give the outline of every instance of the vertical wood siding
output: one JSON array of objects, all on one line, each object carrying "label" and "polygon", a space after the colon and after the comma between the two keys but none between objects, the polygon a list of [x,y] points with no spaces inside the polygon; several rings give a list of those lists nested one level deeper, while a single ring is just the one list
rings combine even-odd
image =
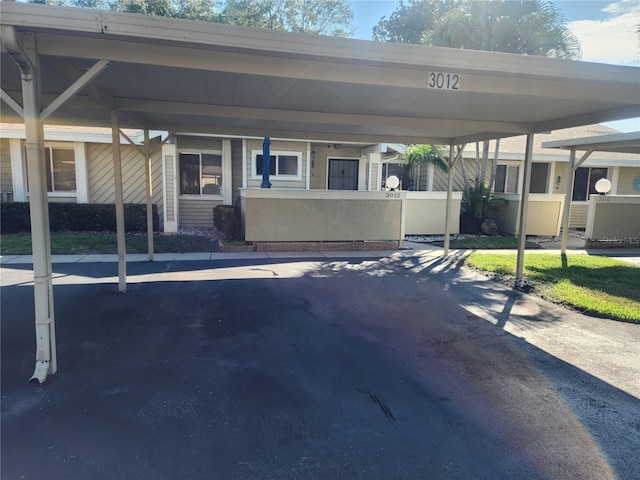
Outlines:
[{"label": "vertical wood siding", "polygon": [[172,222],[176,221],[174,203],[175,198],[174,179],[174,155],[165,155],[163,161],[165,166],[166,180],[164,185],[166,196],[166,209],[167,207],[166,217],[167,221]]}]

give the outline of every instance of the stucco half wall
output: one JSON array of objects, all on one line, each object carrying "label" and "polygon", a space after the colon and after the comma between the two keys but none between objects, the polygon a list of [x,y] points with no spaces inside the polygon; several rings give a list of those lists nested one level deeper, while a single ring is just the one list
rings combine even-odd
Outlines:
[{"label": "stucco half wall", "polygon": [[[527,235],[543,235],[558,236],[560,231],[565,194],[530,194],[528,206],[526,232]],[[491,216],[496,219],[499,231],[507,234],[514,235],[518,234],[520,210],[520,196],[516,194],[511,195],[507,194],[495,195],[508,201],[507,206],[502,208]]]},{"label": "stucco half wall", "polygon": [[[446,204],[447,192],[416,192],[408,191],[406,194],[406,202],[404,210],[405,214],[405,233],[409,235],[432,234],[442,234],[445,232]],[[462,192],[453,192],[451,209],[449,218],[451,229],[450,233],[455,234],[459,234],[459,226],[460,210],[462,198]]]},{"label": "stucco half wall", "polygon": [[402,238],[402,207],[404,192],[325,191],[318,191],[266,189],[246,189],[241,191],[242,217],[246,240],[255,242],[266,241],[345,241],[398,240]]},{"label": "stucco half wall", "polygon": [[640,196],[604,196],[592,195],[590,201],[586,232],[586,237],[591,240],[607,241],[617,243],[625,243],[638,244],[640,237]]}]

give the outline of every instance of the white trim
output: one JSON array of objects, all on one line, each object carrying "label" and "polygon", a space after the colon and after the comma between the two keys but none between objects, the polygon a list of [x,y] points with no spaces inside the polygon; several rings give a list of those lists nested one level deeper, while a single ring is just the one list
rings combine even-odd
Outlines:
[{"label": "white trim", "polygon": [[179,160],[179,154],[176,145],[175,149],[175,153],[173,156],[173,177],[174,205],[175,231],[179,230],[178,229],[179,223],[179,187],[178,180],[179,174],[178,170]]},{"label": "white trim", "polygon": [[428,165],[428,170],[427,175],[428,173],[427,187],[427,191],[433,191],[433,187],[435,172],[434,165],[430,163]]},{"label": "white trim", "polygon": [[[212,149],[199,149],[195,148],[177,149],[177,164],[179,167],[179,158],[181,154],[190,155],[199,155],[199,181],[200,193],[196,194],[184,194],[178,190],[176,191],[176,195],[182,197],[196,197],[200,198],[202,197],[215,198],[219,200],[224,198],[225,166],[224,142],[221,149],[216,150]],[[222,180],[223,184],[221,185],[222,193],[220,194],[203,194],[202,191],[203,186],[202,183],[202,155],[217,155],[221,157],[222,175]],[[175,174],[177,179],[179,179],[180,171],[176,170]],[[230,147],[229,149],[229,157],[230,155]],[[232,190],[230,186],[228,190]],[[179,186],[179,180],[178,182],[178,188]]]},{"label": "white trim", "polygon": [[553,194],[554,175],[555,173],[555,162],[550,162],[546,164],[548,165],[547,169],[547,174],[546,189],[545,193],[548,194]]},{"label": "white trim", "polygon": [[232,163],[231,144],[231,140],[227,139],[222,139],[222,183],[223,203],[226,205],[232,205]]},{"label": "white trim", "polygon": [[13,198],[14,202],[27,202],[26,170],[25,159],[23,152],[22,141],[13,137],[10,141],[10,152],[12,176]]},{"label": "white trim", "polygon": [[367,190],[365,183],[366,177],[366,167],[367,165],[365,160],[364,162],[362,157],[358,158],[359,163],[358,166],[358,190]]},{"label": "white trim", "polygon": [[[269,177],[271,179],[279,181],[294,181],[298,182],[302,180],[302,151],[286,150],[270,150],[270,156],[297,156],[297,175],[281,175],[277,174],[278,164],[276,159],[276,174]],[[258,155],[262,155],[263,151],[261,150],[251,150],[251,180],[258,180],[262,178],[262,175],[256,175],[257,157]]]},{"label": "white trim", "polygon": [[305,186],[306,190],[310,190],[311,165],[311,143],[307,141],[306,158],[306,179]]},{"label": "white trim", "polygon": [[245,189],[247,188],[247,158],[246,139],[243,138],[242,141],[242,188]]},{"label": "white trim", "polygon": [[75,165],[76,171],[76,185],[77,203],[89,203],[88,180],[88,174],[86,153],[85,142],[74,142]]},{"label": "white trim", "polygon": [[[614,167],[610,167],[611,174],[610,178],[612,185],[611,191],[610,194],[612,195],[616,195],[618,190],[620,167],[618,166],[612,166]],[[608,175],[609,177],[609,173],[608,171]]]}]

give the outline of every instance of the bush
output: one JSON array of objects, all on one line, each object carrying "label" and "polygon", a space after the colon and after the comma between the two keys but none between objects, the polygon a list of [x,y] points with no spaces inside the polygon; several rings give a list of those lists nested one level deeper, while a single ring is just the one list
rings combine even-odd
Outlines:
[{"label": "bush", "polygon": [[[49,209],[50,231],[116,231],[116,221],[115,204],[86,204],[64,203],[49,203]],[[30,212],[28,203],[20,202],[0,203],[0,232],[5,233],[30,232]],[[131,232],[146,232],[146,205],[136,204],[124,204],[125,220],[125,230]],[[155,203],[152,208],[153,214],[153,227],[156,232],[159,227],[159,219]]]},{"label": "bush", "polygon": [[239,209],[230,205],[219,205],[213,208],[213,223],[217,230],[221,232],[227,240],[242,240],[240,214]]}]

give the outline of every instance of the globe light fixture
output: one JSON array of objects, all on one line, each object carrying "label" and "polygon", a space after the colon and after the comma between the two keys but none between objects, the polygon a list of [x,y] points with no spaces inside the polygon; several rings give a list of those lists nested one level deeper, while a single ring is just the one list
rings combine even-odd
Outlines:
[{"label": "globe light fixture", "polygon": [[399,187],[400,182],[397,176],[394,175],[390,176],[386,179],[386,187],[392,190],[394,190]]},{"label": "globe light fixture", "polygon": [[610,192],[612,186],[611,182],[607,179],[606,178],[602,178],[595,183],[595,189],[599,194],[604,195],[605,195]]}]

